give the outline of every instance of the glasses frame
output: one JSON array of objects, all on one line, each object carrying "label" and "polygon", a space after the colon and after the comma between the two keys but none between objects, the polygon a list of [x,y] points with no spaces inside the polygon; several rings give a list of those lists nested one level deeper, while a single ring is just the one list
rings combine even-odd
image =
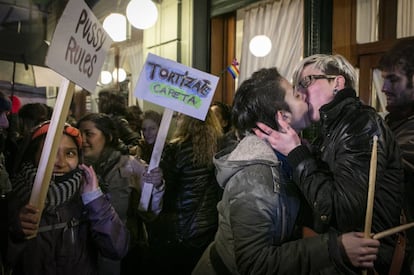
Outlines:
[{"label": "glasses frame", "polygon": [[[310,75],[303,77],[298,83],[298,88],[302,89],[306,89],[312,85],[316,80],[321,79],[325,79],[329,80],[334,79],[339,75]],[[304,84],[304,83],[306,79],[307,84]]]}]

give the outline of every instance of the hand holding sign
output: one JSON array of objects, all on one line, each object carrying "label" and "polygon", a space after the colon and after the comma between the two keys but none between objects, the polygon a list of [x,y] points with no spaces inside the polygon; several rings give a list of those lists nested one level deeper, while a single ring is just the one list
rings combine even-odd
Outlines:
[{"label": "hand holding sign", "polygon": [[96,83],[98,78],[109,47],[112,41],[107,35],[100,24],[87,5],[81,0],[71,0],[67,5],[57,25],[45,62],[49,67],[67,78],[62,81],[52,116],[49,130],[47,133],[32,191],[30,199],[30,204],[38,208],[40,217],[43,209],[52,173],[57,151],[57,147],[61,140],[64,124],[69,110],[70,102],[73,96],[75,83],[90,91],[94,91],[96,87]]},{"label": "hand holding sign", "polygon": [[[167,59],[162,58],[152,54],[149,54],[142,70],[137,84],[135,88],[135,96],[165,107],[162,120],[154,147],[149,166],[149,171],[160,164],[159,163],[174,110],[183,113],[201,120],[205,119],[219,79],[217,77],[183,65]],[[142,191],[139,209],[146,211],[148,207],[152,192],[152,184],[145,183]]]}]

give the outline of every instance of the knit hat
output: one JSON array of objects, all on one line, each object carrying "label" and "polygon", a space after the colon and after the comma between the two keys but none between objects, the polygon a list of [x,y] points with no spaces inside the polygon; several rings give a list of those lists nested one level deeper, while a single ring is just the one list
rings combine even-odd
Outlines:
[{"label": "knit hat", "polygon": [[0,112],[9,111],[11,108],[11,101],[9,99],[4,93],[0,91]]}]

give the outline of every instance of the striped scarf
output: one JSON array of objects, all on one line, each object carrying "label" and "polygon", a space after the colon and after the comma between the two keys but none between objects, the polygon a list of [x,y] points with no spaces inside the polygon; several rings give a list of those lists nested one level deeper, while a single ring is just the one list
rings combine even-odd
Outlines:
[{"label": "striped scarf", "polygon": [[[52,177],[49,187],[45,203],[45,210],[52,210],[70,200],[79,192],[80,186],[82,179],[81,169],[77,168],[62,176],[56,177]],[[13,191],[20,200],[28,203],[36,175],[37,169],[31,162],[24,162],[20,170],[12,180]]]}]

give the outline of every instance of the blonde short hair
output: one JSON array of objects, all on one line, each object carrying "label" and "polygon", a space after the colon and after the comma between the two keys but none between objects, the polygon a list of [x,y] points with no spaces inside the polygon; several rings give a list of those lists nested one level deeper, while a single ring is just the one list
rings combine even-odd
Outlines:
[{"label": "blonde short hair", "polygon": [[305,67],[310,65],[314,68],[319,70],[328,75],[342,75],[345,79],[345,87],[356,89],[355,88],[357,81],[357,74],[353,66],[349,62],[346,58],[338,54],[334,55],[322,54],[316,54],[305,58],[297,65],[294,71],[293,76],[293,82],[294,86],[298,86],[300,80],[301,74]]}]

